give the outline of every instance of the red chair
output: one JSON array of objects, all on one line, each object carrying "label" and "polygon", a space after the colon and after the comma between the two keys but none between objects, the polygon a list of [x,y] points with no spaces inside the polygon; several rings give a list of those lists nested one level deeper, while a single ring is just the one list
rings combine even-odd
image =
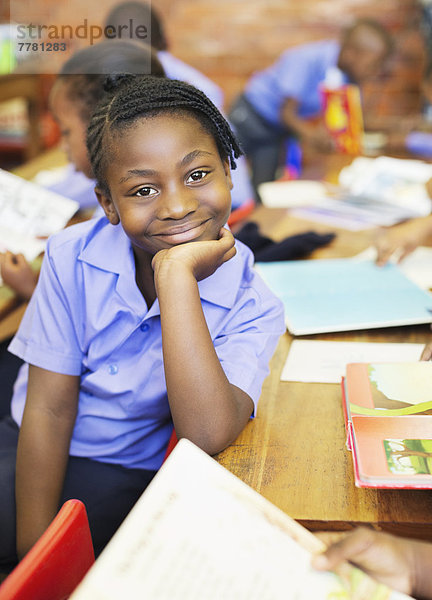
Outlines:
[{"label": "red chair", "polygon": [[255,201],[251,199],[232,211],[228,218],[227,222],[230,227],[239,222],[243,220],[251,214],[255,208]]},{"label": "red chair", "polygon": [[[178,439],[175,430],[173,429],[167,448],[165,454],[163,462],[165,462],[168,457],[176,445],[178,441]],[[1,596],[0,599],[1,600]]]},{"label": "red chair", "polygon": [[46,531],[0,586],[0,600],[64,600],[70,596],[82,579],[95,560],[91,536],[85,506],[81,501],[73,499],[65,502],[61,509]]}]

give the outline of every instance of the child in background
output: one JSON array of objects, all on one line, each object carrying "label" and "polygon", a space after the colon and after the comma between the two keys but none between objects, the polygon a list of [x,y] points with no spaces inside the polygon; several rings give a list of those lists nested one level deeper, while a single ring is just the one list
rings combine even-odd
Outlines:
[{"label": "child in background", "polygon": [[[95,107],[104,94],[103,81],[107,73],[122,73],[149,74],[164,77],[165,73],[156,53],[149,45],[133,41],[110,40],[83,49],[74,54],[63,66],[51,93],[50,102],[53,114],[59,124],[65,149],[74,171],[69,179],[49,187],[53,191],[80,201],[81,205],[89,205],[89,196],[93,196],[97,205],[97,200],[94,194],[95,183],[85,144],[85,133]],[[14,290],[23,300],[29,300],[36,283],[37,278],[23,257],[7,253],[0,256],[0,274],[4,282]],[[249,202],[254,197],[249,179],[245,159],[241,155],[237,168],[232,174],[233,178],[232,207],[236,208]],[[78,195],[73,196],[70,192],[72,188]]]},{"label": "child in background", "polygon": [[[50,99],[51,110],[61,130],[62,140],[67,156],[74,170],[74,176],[79,176],[81,184],[84,178],[88,184],[78,186],[84,194],[84,200],[90,193],[97,205],[97,199],[94,193],[95,184],[85,142],[86,132],[92,113],[104,94],[103,83],[107,72],[126,72],[138,74],[150,74],[161,77],[165,76],[164,70],[155,53],[149,46],[127,41],[105,41],[77,52],[64,64],[51,92]],[[0,274],[5,284],[12,288],[18,296],[25,300],[30,299],[37,281],[37,277],[22,255],[16,255],[10,253],[0,254]],[[70,186],[74,185],[71,178],[48,188],[70,198]],[[83,196],[74,198],[82,204]]]},{"label": "child in background", "polygon": [[[112,27],[114,31],[126,31],[131,35],[135,35],[134,39],[142,43],[151,45],[155,50],[167,76],[171,79],[175,79],[184,81],[203,91],[221,112],[223,110],[224,98],[222,89],[206,76],[190,65],[185,63],[169,52],[169,45],[164,26],[159,14],[151,3],[135,1],[129,1],[115,5],[106,17],[104,25],[105,29]],[[143,31],[144,26],[147,33],[146,37],[138,37],[136,32]]]},{"label": "child in background", "polygon": [[186,437],[212,455],[222,450],[236,438],[253,414],[277,339],[285,330],[282,306],[253,270],[251,252],[234,238],[224,226],[230,213],[231,170],[240,151],[227,122],[203,93],[184,83],[161,78],[128,76],[111,82],[112,90],[102,101],[91,120],[87,138],[93,173],[97,181],[97,196],[106,216],[66,229],[49,240],[38,285],[10,349],[30,364],[27,390],[17,385],[12,402],[12,419],[0,421],[0,558],[3,568],[14,561],[15,545],[14,453],[19,435],[16,469],[17,552],[22,557],[48,525],[65,499],[74,497],[85,501],[97,554],[104,547],[162,463],[173,425],[179,438]]},{"label": "child in background", "polygon": [[[107,72],[124,72],[153,75],[163,77],[165,72],[154,51],[148,46],[134,42],[116,41],[109,41],[85,48],[72,56],[64,65],[56,81],[50,97],[51,108],[60,126],[65,150],[70,161],[71,176],[55,186],[50,186],[51,190],[80,201],[81,206],[87,202],[89,195],[93,197],[94,203],[98,205],[94,189],[95,185],[85,143],[86,132],[92,112],[104,94],[103,85]],[[37,282],[38,275],[27,262],[23,255],[7,252],[0,255],[0,275],[4,282],[22,299],[28,301],[31,297]],[[21,361],[6,350],[10,340],[6,340],[0,344],[0,418],[10,413],[10,404],[12,389]]]}]

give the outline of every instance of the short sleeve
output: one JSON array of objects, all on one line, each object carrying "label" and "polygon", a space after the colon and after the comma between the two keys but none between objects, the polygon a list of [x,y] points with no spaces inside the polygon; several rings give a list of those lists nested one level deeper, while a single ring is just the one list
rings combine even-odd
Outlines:
[{"label": "short sleeve", "polygon": [[409,133],[406,137],[405,141],[405,145],[408,150],[414,154],[419,154],[429,158],[432,157],[432,134],[427,132],[418,131],[414,131]]},{"label": "short sleeve", "polygon": [[69,296],[59,279],[58,272],[51,257],[50,240],[43,261],[38,284],[29,304],[17,333],[9,346],[9,350],[30,364],[55,372],[68,375],[81,375],[82,353],[77,339],[76,322],[73,317],[74,300],[79,296],[74,289]]},{"label": "short sleeve", "polygon": [[301,102],[312,86],[311,82],[312,76],[315,71],[315,58],[309,49],[303,47],[299,48],[294,48],[289,50],[284,53],[276,64],[275,69],[278,74],[278,84],[282,98],[293,98]]},{"label": "short sleeve", "polygon": [[280,337],[286,330],[282,303],[270,291],[257,273],[252,271],[251,280],[247,285],[241,288],[239,297],[223,329],[214,341],[216,351],[225,373],[230,383],[237,386],[250,396],[254,403],[255,413],[264,380],[269,372],[269,364]]}]

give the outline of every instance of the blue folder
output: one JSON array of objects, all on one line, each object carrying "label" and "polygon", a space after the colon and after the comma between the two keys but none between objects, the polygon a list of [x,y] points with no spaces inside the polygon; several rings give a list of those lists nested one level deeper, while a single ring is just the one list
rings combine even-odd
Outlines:
[{"label": "blue folder", "polygon": [[257,263],[256,268],[271,289],[284,302],[287,328],[294,335],[303,335],[428,323],[432,323],[432,294],[423,290],[407,278],[396,265],[390,264],[380,268],[370,261],[359,262],[348,259],[330,259],[261,263]]}]

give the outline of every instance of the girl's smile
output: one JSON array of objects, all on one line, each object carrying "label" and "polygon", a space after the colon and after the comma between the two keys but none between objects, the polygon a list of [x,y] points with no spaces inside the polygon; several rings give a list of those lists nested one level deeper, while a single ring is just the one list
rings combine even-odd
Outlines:
[{"label": "girl's smile", "polygon": [[175,225],[166,229],[155,235],[163,239],[167,244],[174,245],[187,242],[192,241],[202,235],[209,220],[203,221],[192,221],[179,225]]},{"label": "girl's smile", "polygon": [[232,186],[228,162],[222,160],[212,135],[205,131],[197,119],[186,113],[181,115],[166,113],[139,119],[130,127],[110,137],[108,163],[106,175],[110,196],[98,189],[98,196],[108,218],[112,224],[120,223],[131,241],[137,256],[145,254],[152,256],[160,250],[191,241],[218,239],[220,230],[229,216],[231,203],[230,192]]}]

